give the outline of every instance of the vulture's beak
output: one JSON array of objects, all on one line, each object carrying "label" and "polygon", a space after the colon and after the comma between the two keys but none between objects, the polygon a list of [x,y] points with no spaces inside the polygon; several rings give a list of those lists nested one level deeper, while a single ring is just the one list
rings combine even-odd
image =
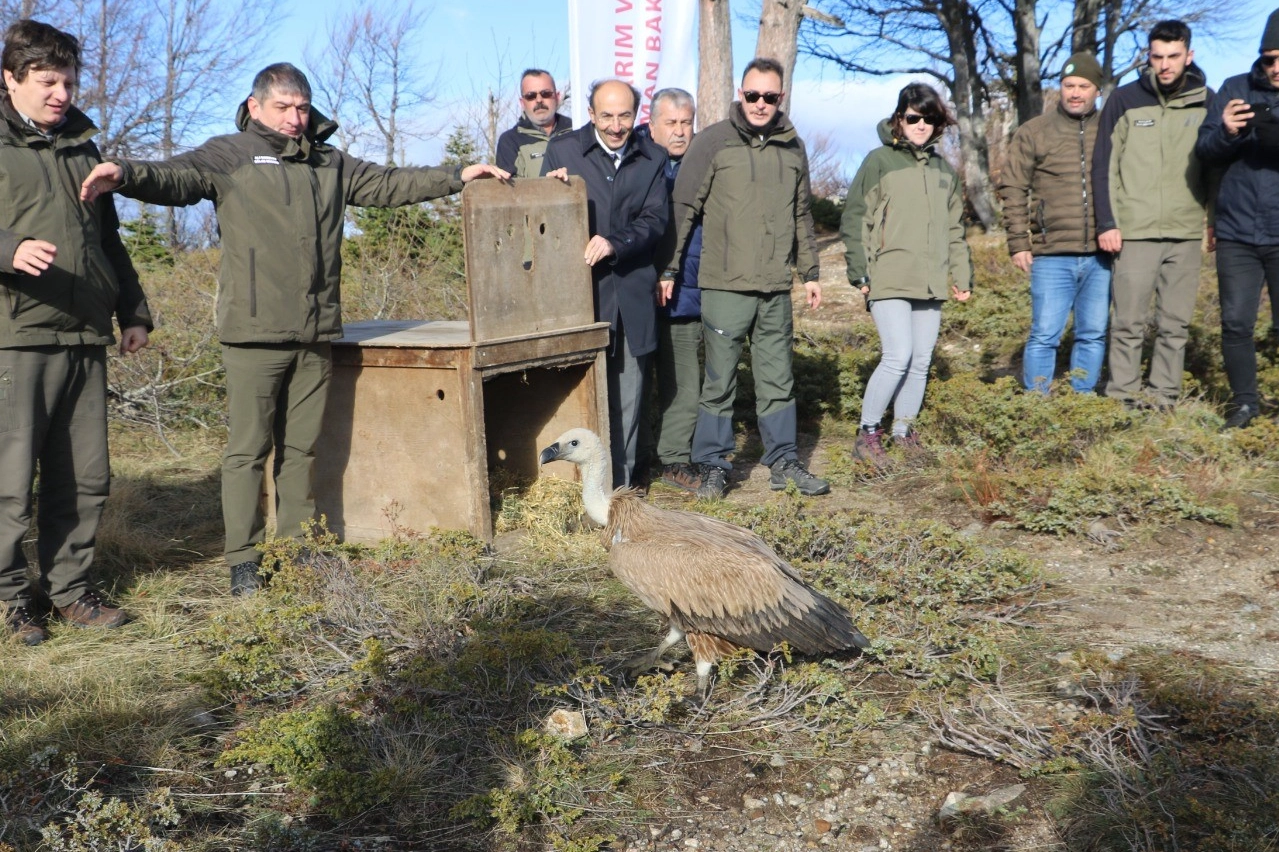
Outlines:
[{"label": "vulture's beak", "polygon": [[545,464],[560,458],[560,444],[557,442],[542,450],[540,454],[540,464]]}]

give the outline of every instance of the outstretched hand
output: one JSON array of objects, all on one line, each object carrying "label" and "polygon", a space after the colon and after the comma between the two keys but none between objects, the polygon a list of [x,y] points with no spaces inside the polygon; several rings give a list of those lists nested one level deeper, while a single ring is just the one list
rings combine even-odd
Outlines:
[{"label": "outstretched hand", "polygon": [[123,181],[123,169],[119,164],[108,162],[103,162],[94,167],[82,183],[80,194],[81,201],[94,202],[101,194],[112,191],[119,187]]},{"label": "outstretched hand", "polygon": [[508,182],[512,176],[509,172],[494,165],[485,163],[477,163],[463,168],[461,172],[461,180],[465,183],[481,178],[496,178],[504,182]]}]

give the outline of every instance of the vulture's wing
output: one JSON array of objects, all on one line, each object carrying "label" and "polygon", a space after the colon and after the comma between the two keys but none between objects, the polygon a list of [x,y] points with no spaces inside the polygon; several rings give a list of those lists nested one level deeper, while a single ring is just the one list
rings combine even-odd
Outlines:
[{"label": "vulture's wing", "polygon": [[784,640],[803,653],[816,653],[870,646],[841,607],[806,585],[795,571],[760,538],[749,530],[696,513],[664,510],[639,500],[613,501],[611,565],[617,577],[653,609],[675,618],[681,629],[718,635],[738,644],[765,652]]}]

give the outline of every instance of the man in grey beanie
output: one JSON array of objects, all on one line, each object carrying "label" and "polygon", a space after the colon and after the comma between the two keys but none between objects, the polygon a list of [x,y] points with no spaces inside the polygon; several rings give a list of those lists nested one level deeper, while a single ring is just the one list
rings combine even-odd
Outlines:
[{"label": "man in grey beanie", "polygon": [[1260,412],[1254,333],[1263,283],[1267,286],[1272,306],[1272,336],[1279,328],[1274,312],[1279,304],[1279,220],[1274,199],[1279,198],[1279,119],[1272,110],[1279,107],[1279,9],[1270,15],[1262,36],[1258,58],[1247,73],[1229,78],[1208,105],[1208,115],[1199,132],[1195,151],[1203,162],[1224,171],[1216,201],[1217,264],[1222,328],[1222,355],[1232,394],[1224,429],[1246,427]]},{"label": "man in grey beanie", "polygon": [[1032,320],[1023,360],[1023,387],[1047,395],[1055,370],[1059,343],[1070,315],[1074,315],[1074,340],[1070,361],[1070,384],[1076,392],[1093,393],[1103,364],[1110,304],[1111,256],[1098,251],[1090,169],[1098,128],[1096,101],[1103,82],[1102,70],[1092,54],[1083,52],[1071,56],[1063,68],[1059,102],[1056,108],[1021,125],[1012,139],[999,190],[1004,209],[1008,249],[1015,266],[1030,274]]}]

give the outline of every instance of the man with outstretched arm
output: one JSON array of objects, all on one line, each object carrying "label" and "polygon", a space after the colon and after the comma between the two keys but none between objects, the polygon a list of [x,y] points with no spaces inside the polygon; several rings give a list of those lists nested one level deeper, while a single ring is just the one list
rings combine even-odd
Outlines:
[{"label": "man with outstretched arm", "polygon": [[386,207],[414,204],[460,191],[465,182],[482,177],[510,178],[508,172],[483,163],[455,169],[388,167],[358,159],[326,142],[338,127],[312,107],[310,82],[298,68],[280,62],[260,71],[236,116],[237,132],[212,138],[193,151],[159,162],[121,160],[98,165],[83,183],[82,197],[89,201],[111,189],[146,203],[185,206],[208,198],[215,206],[222,246],[216,319],[227,383],[229,434],[222,467],[222,498],[232,595],[253,594],[261,584],[258,569],[266,529],[259,499],[266,459],[273,448],[278,536],[300,538],[316,513],[312,471],[331,370],[331,341],[342,337],[340,294],[341,250],[346,205]]}]

